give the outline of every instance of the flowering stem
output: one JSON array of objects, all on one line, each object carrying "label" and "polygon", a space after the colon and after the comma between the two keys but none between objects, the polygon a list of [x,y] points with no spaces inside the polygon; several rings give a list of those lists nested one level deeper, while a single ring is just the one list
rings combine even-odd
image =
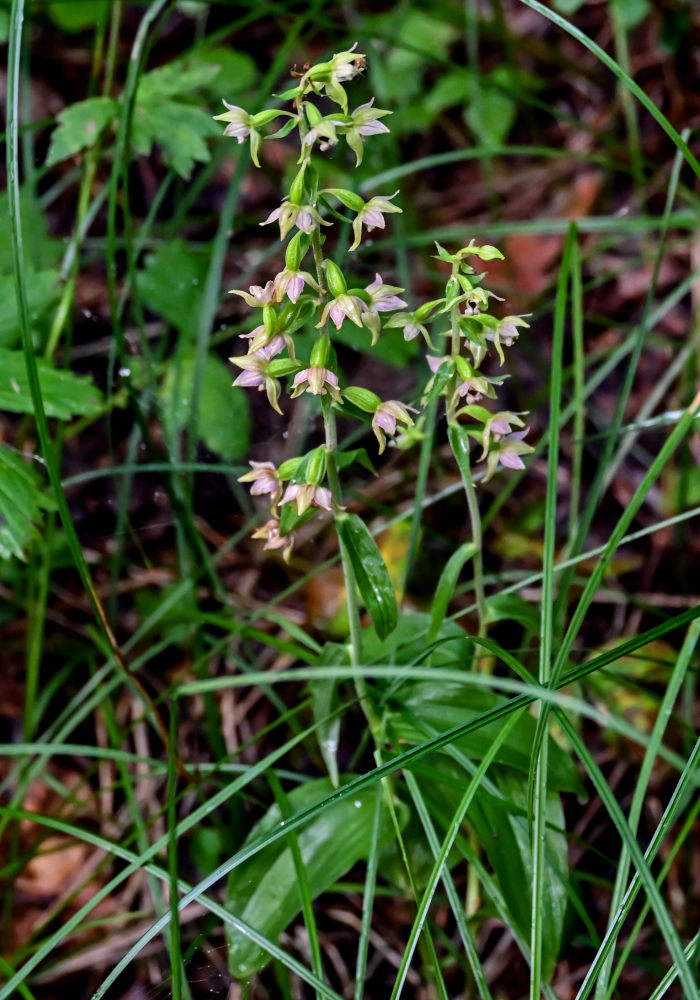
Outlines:
[{"label": "flowering stem", "polygon": [[[481,520],[478,502],[469,462],[462,462],[458,462],[465,492],[468,511],[471,524],[471,531],[475,552],[473,558],[473,576],[479,623],[478,632],[479,638],[486,635],[486,605],[483,579],[482,538]],[[460,344],[460,332],[458,322],[459,307],[454,306],[451,311],[452,351],[453,355],[458,355]]]},{"label": "flowering stem", "polygon": [[486,619],[487,615],[483,577],[481,517],[476,492],[469,465],[465,465],[461,472],[471,525],[472,538],[475,549],[473,560],[473,577],[479,622],[478,637],[486,636]]},{"label": "flowering stem", "polygon": [[[340,533],[337,531],[346,592],[346,605],[348,616],[350,642],[349,647],[351,667],[358,668],[362,659],[361,626],[356,581],[350,557]],[[342,509],[343,500],[337,462],[338,445],[336,421],[330,398],[325,396],[322,407],[324,423],[326,448],[326,474],[334,509]],[[357,694],[378,751],[381,731],[381,721],[374,711],[368,692],[366,680],[355,671],[354,681]],[[323,260],[323,253],[318,229],[314,229],[312,236],[312,244],[317,280],[323,302],[327,293]],[[325,338],[329,337],[326,325],[321,333]]]}]

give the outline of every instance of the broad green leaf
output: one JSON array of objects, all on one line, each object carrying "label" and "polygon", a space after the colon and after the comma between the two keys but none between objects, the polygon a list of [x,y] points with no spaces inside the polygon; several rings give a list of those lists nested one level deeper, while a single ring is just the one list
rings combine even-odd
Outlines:
[{"label": "broad green leaf", "polygon": [[[29,269],[27,276],[27,291],[29,318],[32,327],[36,325],[59,298],[59,273],[54,270],[33,271]],[[16,345],[21,336],[20,323],[17,308],[14,281],[12,274],[0,275],[0,347],[7,348]]]},{"label": "broad green leaf", "polygon": [[93,28],[107,12],[111,5],[111,0],[70,0],[58,0],[47,5],[48,14],[57,26],[68,33],[78,33],[88,28]]},{"label": "broad green leaf", "polygon": [[102,131],[118,116],[118,103],[109,97],[93,97],[73,104],[61,111],[58,116],[58,125],[52,134],[50,146],[46,161],[46,166],[51,166],[94,145]]},{"label": "broad green leaf", "polygon": [[[232,386],[231,374],[223,363],[213,355],[208,355],[204,363],[198,403],[198,429],[200,440],[212,451],[231,462],[247,455],[250,443],[250,416],[247,398],[242,389]],[[185,428],[190,418],[191,408],[191,396],[195,377],[196,363],[194,352],[189,350],[185,355],[176,356],[169,365],[161,386],[160,395],[164,422],[171,432],[177,433]]]},{"label": "broad green leaf", "polygon": [[35,522],[39,519],[42,508],[49,509],[54,505],[40,490],[36,473],[24,458],[0,444],[0,558],[5,559],[15,557],[24,560],[24,549],[29,540],[37,536]]},{"label": "broad green leaf", "polygon": [[366,663],[389,665],[408,665],[427,662],[435,666],[452,666],[458,664],[469,670],[473,653],[473,645],[464,629],[456,622],[442,622],[433,643],[427,640],[431,622],[429,614],[419,612],[402,613],[395,630],[386,638],[381,639],[372,628],[363,632],[363,658]]},{"label": "broad green leaf", "polygon": [[396,40],[395,46],[385,59],[384,89],[390,102],[399,103],[406,101],[421,90],[423,73],[431,56],[436,61],[446,56],[450,45],[460,35],[457,26],[438,16],[437,8],[435,13],[409,8],[404,16],[398,20],[392,15],[387,17],[386,27]]},{"label": "broad green leaf", "polygon": [[[316,898],[350,870],[357,862],[367,857],[371,844],[375,791],[369,789],[339,802],[326,809],[296,835],[311,896]],[[226,906],[229,911],[274,941],[301,910],[302,905],[297,883],[291,849],[282,841],[278,841],[232,871],[228,881]],[[230,971],[238,980],[246,979],[268,962],[268,955],[242,933],[227,926]],[[330,780],[325,778],[311,781],[291,791],[288,796],[290,808],[295,813],[324,798],[334,790]],[[281,818],[279,808],[273,805],[251,832],[246,842],[253,841],[279,823]],[[391,836],[391,827],[387,818],[380,829],[380,844],[386,844]]]},{"label": "broad green leaf", "polygon": [[[487,794],[478,796],[468,814],[468,820],[474,828],[497,878],[501,891],[514,922],[525,940],[529,940],[532,918],[529,888],[532,884],[532,855],[528,820],[525,812],[527,801],[526,784],[519,775],[502,772],[496,778],[500,790],[513,807]],[[561,945],[567,902],[568,866],[564,816],[560,796],[551,790],[547,796],[547,830],[545,838],[545,872],[542,905],[543,939],[542,953],[543,979],[548,982],[554,970]]]},{"label": "broad green leaf", "polygon": [[336,525],[338,533],[350,559],[360,594],[379,637],[384,638],[396,627],[398,614],[394,587],[382,556],[372,536],[362,520],[355,514],[341,514],[336,517]]},{"label": "broad green leaf", "polygon": [[199,405],[198,429],[201,440],[209,450],[230,462],[243,459],[249,451],[251,432],[250,413],[247,394],[242,389],[233,386],[231,372],[218,358],[210,354],[205,361]]},{"label": "broad green leaf", "polygon": [[[531,907],[529,887],[532,882],[532,857],[526,808],[527,798],[526,783],[522,776],[499,767],[489,771],[489,777],[496,785],[501,797],[492,794],[482,785],[467,812],[467,823],[476,833],[480,849],[485,855],[493,872],[512,923],[525,941],[529,940],[531,921]],[[561,944],[567,901],[568,875],[565,823],[560,797],[551,791],[547,800],[547,829],[545,849],[546,874],[543,907],[543,976],[548,980],[552,975]],[[441,828],[446,829],[463,794],[465,778],[452,761],[437,768],[421,761],[414,769],[432,814]],[[465,840],[458,838],[455,843],[466,852]]]},{"label": "broad green leaf", "polygon": [[[335,695],[337,680],[333,678],[322,678],[310,681],[308,686],[311,694],[314,719],[317,725],[316,736],[329,777],[334,787],[338,787],[339,777],[337,760],[340,726],[340,714],[335,714],[330,717],[336,702]],[[324,647],[318,661],[320,665],[336,665],[347,664],[349,660],[348,650],[345,645],[329,642]]]},{"label": "broad green leaf", "polygon": [[637,27],[643,21],[650,11],[651,7],[649,0],[611,0],[611,6],[622,25],[625,30],[631,30]]},{"label": "broad green leaf", "polygon": [[474,72],[467,68],[459,68],[449,73],[440,76],[435,85],[426,95],[422,105],[434,117],[447,108],[457,105],[464,106],[472,96],[474,88]]},{"label": "broad green leaf", "polygon": [[[101,393],[88,377],[76,375],[70,371],[56,369],[47,362],[37,359],[37,365],[44,406],[47,416],[67,420],[74,416],[93,416],[101,411],[103,404]],[[0,409],[18,413],[34,413],[23,351],[0,349]]]},{"label": "broad green leaf", "polygon": [[208,162],[211,156],[205,139],[220,136],[221,130],[217,123],[200,108],[177,101],[163,100],[137,104],[134,110],[132,129],[132,142],[138,153],[148,155],[154,142],[162,148],[165,160],[182,178],[188,178],[196,162]]},{"label": "broad green leaf", "polygon": [[466,562],[474,556],[476,549],[473,543],[464,543],[453,553],[442,571],[436,590],[431,609],[431,625],[428,639],[432,641],[438,634],[446,613],[447,607],[453,595],[461,571]]},{"label": "broad green leaf", "polygon": [[465,111],[465,119],[483,147],[498,147],[504,143],[514,123],[516,115],[516,106],[514,101],[508,94],[489,83],[489,79],[505,87],[510,83],[510,74],[496,71],[484,80],[481,87],[474,93]]},{"label": "broad green leaf", "polygon": [[[435,681],[417,681],[405,684],[392,693],[386,719],[397,739],[404,743],[418,743],[430,736],[468,721],[505,702],[507,698],[485,689],[455,682]],[[498,762],[507,765],[524,776],[528,774],[537,721],[530,715],[525,713],[511,732],[499,751]],[[583,794],[583,786],[574,762],[561,746],[550,739],[550,784],[553,789]],[[501,726],[499,722],[494,722],[456,741],[455,745],[472,759],[481,759]]]},{"label": "broad green leaf", "polygon": [[190,97],[193,91],[204,86],[220,73],[220,66],[213,62],[209,63],[202,59],[175,60],[148,72],[142,76],[137,89],[136,104],[155,103],[177,97]]},{"label": "broad green leaf", "polygon": [[488,622],[503,621],[516,621],[522,625],[531,632],[536,633],[539,628],[540,617],[538,609],[532,604],[526,601],[517,594],[495,594],[487,598],[487,618]]},{"label": "broad green leaf", "polygon": [[[46,218],[34,194],[26,185],[20,189],[20,211],[23,233],[23,242],[26,262],[36,272],[28,275],[28,295],[32,296],[32,283],[36,278],[36,273],[49,269],[61,259],[65,249],[63,242],[49,237]],[[8,193],[3,190],[0,194],[0,274],[12,274],[15,266],[14,250],[9,221]],[[4,288],[0,296],[0,302],[5,309],[7,297]],[[2,328],[0,326],[0,342],[3,338]],[[10,297],[14,302],[14,293]]]},{"label": "broad green leaf", "polygon": [[582,7],[586,0],[553,0],[555,9],[564,15],[568,16],[575,13]]},{"label": "broad green leaf", "polygon": [[221,46],[213,46],[204,41],[195,47],[188,60],[191,65],[198,64],[216,68],[218,72],[206,84],[204,89],[209,93],[216,91],[219,98],[225,98],[232,104],[231,97],[249,89],[254,85],[259,75],[255,61],[249,54]]},{"label": "broad green leaf", "polygon": [[188,339],[194,339],[196,318],[200,307],[207,270],[209,248],[195,249],[183,239],[176,238],[163,243],[146,259],[144,268],[137,272],[136,278],[138,291],[146,306],[172,324]]}]

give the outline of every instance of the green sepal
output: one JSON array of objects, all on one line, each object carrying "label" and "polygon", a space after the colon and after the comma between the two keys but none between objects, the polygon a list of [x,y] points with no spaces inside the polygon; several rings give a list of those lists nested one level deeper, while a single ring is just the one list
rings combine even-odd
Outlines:
[{"label": "green sepal", "polygon": [[282,138],[289,134],[298,124],[296,118],[293,117],[286,120],[282,126],[274,132],[269,134],[266,138],[273,139]]},{"label": "green sepal", "polygon": [[289,534],[304,524],[312,518],[316,512],[316,508],[310,506],[303,514],[299,515],[297,511],[296,504],[291,501],[281,505],[281,510],[279,526],[280,535],[285,536]]},{"label": "green sepal", "polygon": [[364,523],[357,515],[343,513],[336,515],[336,526],[342,546],[352,567],[360,594],[379,638],[386,638],[397,625],[398,612],[394,588],[385,563],[375,541]]},{"label": "green sepal", "polygon": [[308,122],[311,127],[315,127],[322,121],[323,117],[318,108],[310,101],[306,101],[304,104],[304,111]]}]

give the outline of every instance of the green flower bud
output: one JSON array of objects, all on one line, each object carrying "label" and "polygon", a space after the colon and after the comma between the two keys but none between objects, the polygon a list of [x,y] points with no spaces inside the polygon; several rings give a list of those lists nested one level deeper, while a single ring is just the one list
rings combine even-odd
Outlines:
[{"label": "green flower bud", "polygon": [[288,116],[289,112],[284,111],[277,109],[268,109],[251,116],[251,124],[256,128],[267,124],[276,118],[282,116]]},{"label": "green flower bud", "polygon": [[306,481],[315,485],[319,485],[325,476],[326,464],[326,451],[325,446],[319,446],[307,455],[306,470],[305,477]]},{"label": "green flower bud", "polygon": [[277,324],[277,316],[274,307],[268,304],[263,307],[263,325],[268,336],[271,337],[275,332]]},{"label": "green flower bud", "polygon": [[331,194],[337,198],[341,203],[354,212],[361,212],[365,206],[364,200],[357,194],[347,189],[337,188],[330,188],[322,190],[324,194]]},{"label": "green flower bud", "polygon": [[304,460],[302,457],[294,457],[283,462],[278,468],[277,472],[279,480],[285,480],[293,478],[296,474],[300,466]]},{"label": "green flower bud", "polygon": [[285,259],[285,263],[287,268],[292,271],[298,271],[304,256],[308,247],[308,242],[304,240],[304,235],[300,230],[290,240],[286,250]]},{"label": "green flower bud", "polygon": [[363,387],[357,386],[350,386],[342,390],[342,398],[367,413],[374,413],[381,404],[381,400],[379,396],[373,392]]},{"label": "green flower bud", "polygon": [[298,371],[300,367],[300,364],[289,358],[276,358],[270,362],[267,370],[269,375],[275,378],[280,377],[284,377]]},{"label": "green flower bud", "polygon": [[337,298],[347,292],[347,284],[341,270],[332,260],[328,259],[325,263],[326,277],[328,289],[333,298]]},{"label": "green flower bud", "polygon": [[312,348],[310,358],[310,366],[314,368],[328,368],[331,357],[331,347],[329,339],[323,335],[315,341]]},{"label": "green flower bud", "polygon": [[305,168],[303,165],[291,184],[289,195],[289,201],[293,204],[299,206],[305,204],[305,182],[304,178]]}]

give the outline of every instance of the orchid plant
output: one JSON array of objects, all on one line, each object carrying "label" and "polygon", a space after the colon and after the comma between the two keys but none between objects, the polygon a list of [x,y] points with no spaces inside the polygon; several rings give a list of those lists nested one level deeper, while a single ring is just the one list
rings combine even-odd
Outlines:
[{"label": "orchid plant", "polygon": [[[495,247],[470,244],[452,255],[438,245],[437,258],[451,267],[444,295],[410,311],[402,288],[386,283],[380,274],[361,287],[345,266],[339,266],[324,251],[333,218],[345,218],[351,225],[354,238],[347,254],[357,252],[366,233],[386,228],[385,216],[402,210],[393,202],[399,192],[365,199],[347,188],[321,188],[315,158],[344,139],[360,165],[366,138],[389,131],[383,120],[391,112],[374,107],[374,98],[350,112],[345,85],[363,72],[367,60],[354,46],[297,74],[295,85],[279,97],[291,102],[291,109],[271,108],[254,115],[224,101],[227,111],[215,117],[227,123],[224,134],[250,143],[252,160],[257,167],[263,140],[284,137],[296,130],[299,150],[297,169],[287,195],[260,225],[278,224],[280,240],[286,243],[283,269],[263,285],[232,291],[260,313],[260,320],[243,338],[249,341],[247,353],[229,359],[241,370],[233,384],[264,390],[271,406],[280,414],[284,381],[292,399],[306,393],[320,397],[326,443],[277,467],[270,462],[251,462],[251,470],[240,479],[251,484],[251,494],[269,498],[269,518],[254,534],[269,549],[281,549],[288,560],[295,544],[294,529],[320,510],[334,514],[347,586],[352,663],[360,663],[361,635],[355,583],[379,635],[389,633],[398,619],[393,587],[373,539],[360,519],[345,512],[340,482],[336,411],[370,422],[382,454],[389,438],[419,436],[414,425],[416,407],[395,399],[383,400],[367,386],[347,385],[338,364],[333,335],[348,323],[368,331],[374,346],[385,328],[400,328],[406,341],[422,335],[432,352],[427,359],[432,374],[423,398],[444,397],[449,438],[464,480],[475,548],[474,574],[482,631],[486,621],[481,571],[479,515],[470,468],[470,440],[477,442],[490,479],[497,467],[522,468],[522,456],[533,449],[523,441],[526,431],[521,413],[486,410],[481,399],[494,398],[503,378],[481,370],[493,346],[500,362],[527,322],[521,315],[496,319],[488,310],[493,297],[469,261],[503,258]],[[297,358],[294,334],[313,326],[315,335],[308,360]],[[427,324],[434,325],[434,337],[447,337],[449,351],[437,354]],[[263,129],[279,119],[286,119],[274,134],[266,136]]]}]

